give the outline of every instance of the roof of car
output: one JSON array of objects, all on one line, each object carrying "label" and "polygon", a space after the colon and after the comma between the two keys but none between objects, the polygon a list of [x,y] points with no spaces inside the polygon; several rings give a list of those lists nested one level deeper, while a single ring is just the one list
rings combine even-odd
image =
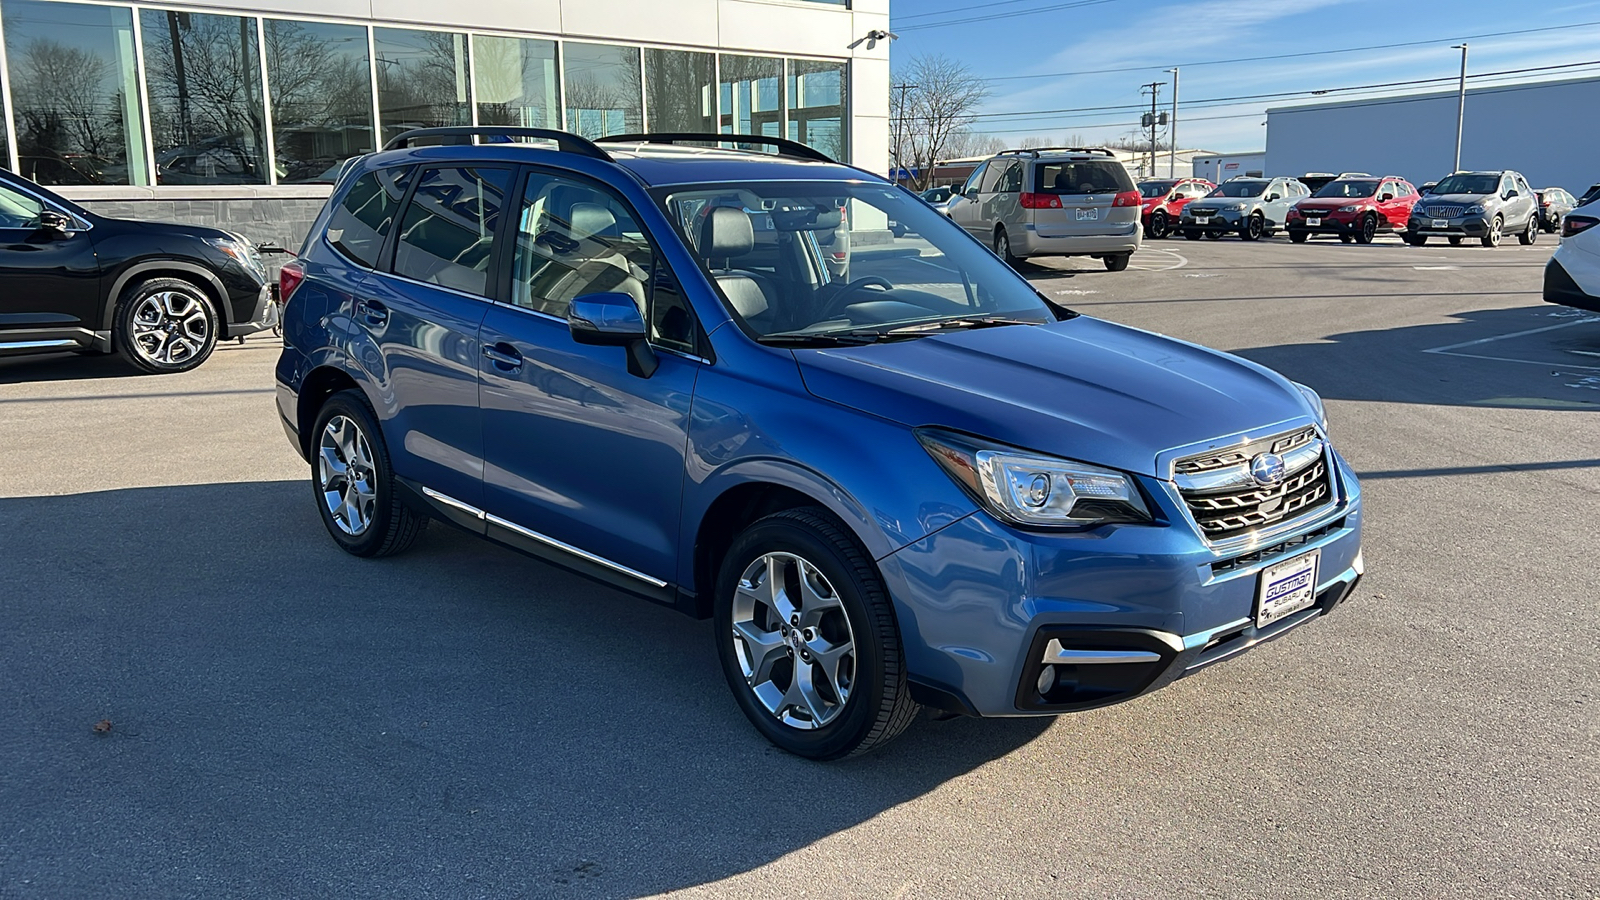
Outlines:
[{"label": "roof of car", "polygon": [[[813,180],[883,181],[880,176],[847,165],[751,151],[719,148],[639,143],[604,143],[604,153],[617,165],[631,172],[649,186],[760,180],[764,181]],[[367,160],[368,166],[406,159],[560,163],[563,159],[593,159],[541,144],[500,142],[480,144],[431,145],[380,151]]]}]

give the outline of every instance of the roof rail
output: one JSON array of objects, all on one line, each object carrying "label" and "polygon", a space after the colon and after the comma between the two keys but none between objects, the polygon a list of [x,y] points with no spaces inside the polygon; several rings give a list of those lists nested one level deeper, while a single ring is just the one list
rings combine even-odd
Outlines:
[{"label": "roof rail", "polygon": [[1015,155],[1029,155],[1034,158],[1039,157],[1042,152],[1061,151],[1104,155],[1115,159],[1115,153],[1106,148],[1060,147],[1043,147],[1000,151],[996,156]]},{"label": "roof rail", "polygon": [[754,135],[714,133],[674,132],[670,133],[645,133],[610,135],[596,139],[602,143],[640,143],[674,145],[681,144],[752,144],[770,146],[778,150],[776,155],[832,163],[837,162],[820,151],[798,142],[782,138]]},{"label": "roof rail", "polygon": [[464,138],[468,140],[448,142],[458,144],[482,143],[476,138],[498,138],[533,137],[555,142],[559,151],[610,161],[611,157],[588,139],[568,132],[550,129],[507,126],[450,126],[421,128],[409,130],[389,140],[384,146],[384,150],[401,149],[411,146],[419,139],[439,137]]}]

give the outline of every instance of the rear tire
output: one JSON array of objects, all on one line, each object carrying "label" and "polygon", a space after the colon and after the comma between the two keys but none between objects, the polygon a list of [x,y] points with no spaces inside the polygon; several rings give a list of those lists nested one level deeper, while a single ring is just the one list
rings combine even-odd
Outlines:
[{"label": "rear tire", "polygon": [[1107,271],[1118,272],[1127,270],[1132,253],[1121,253],[1101,257]]},{"label": "rear tire", "polygon": [[1341,242],[1347,244],[1351,243],[1355,239],[1349,234],[1340,234],[1339,239],[1340,237]]},{"label": "rear tire", "polygon": [[1202,232],[1207,240],[1221,240],[1223,236],[1223,232],[1216,230]]},{"label": "rear tire", "polygon": [[354,389],[334,393],[319,410],[311,436],[311,488],[323,523],[339,547],[352,555],[369,558],[393,555],[407,550],[426,526],[428,518],[404,505],[380,428],[363,395]]},{"label": "rear tire", "polygon": [[[719,659],[734,698],[754,727],[779,748],[810,759],[829,760],[864,753],[886,743],[905,729],[919,709],[909,693],[903,650],[888,593],[869,556],[849,532],[823,509],[805,508],[782,511],[755,522],[737,537],[722,562],[715,595],[714,625]],[[847,645],[849,650],[827,662],[828,650]],[[782,578],[782,591],[771,590],[772,578]],[[810,677],[799,681],[795,676],[804,670]]]},{"label": "rear tire", "polygon": [[1000,227],[996,229],[994,240],[994,251],[999,256],[1009,265],[1015,268],[1022,264],[1025,260],[1012,254],[1009,238],[1004,228]]},{"label": "rear tire", "polygon": [[1428,237],[1424,235],[1419,235],[1407,232],[1402,235],[1402,239],[1408,246],[1423,246],[1427,244]]},{"label": "rear tire", "polygon": [[1519,243],[1525,246],[1532,245],[1536,242],[1539,234],[1538,213],[1530,214],[1524,229],[1518,235]]},{"label": "rear tire", "polygon": [[1186,240],[1195,241],[1200,240],[1202,234],[1198,231],[1193,229],[1182,229],[1182,235]]}]

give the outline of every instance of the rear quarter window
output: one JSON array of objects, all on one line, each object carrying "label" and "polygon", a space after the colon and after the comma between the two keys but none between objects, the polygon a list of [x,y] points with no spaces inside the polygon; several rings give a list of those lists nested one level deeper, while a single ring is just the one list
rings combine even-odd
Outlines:
[{"label": "rear quarter window", "polygon": [[358,177],[330,216],[326,232],[329,243],[338,251],[353,261],[367,268],[375,267],[385,239],[407,188],[412,169],[408,167],[395,167],[366,173]]},{"label": "rear quarter window", "polygon": [[1082,160],[1084,161],[1040,162],[1035,167],[1035,191],[1041,193],[1076,194],[1121,193],[1136,189],[1129,175],[1121,164],[1110,160]]}]

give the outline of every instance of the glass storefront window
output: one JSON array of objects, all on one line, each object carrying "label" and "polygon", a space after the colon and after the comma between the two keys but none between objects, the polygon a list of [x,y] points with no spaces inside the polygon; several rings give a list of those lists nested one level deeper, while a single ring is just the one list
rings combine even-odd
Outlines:
[{"label": "glass storefront window", "polygon": [[645,51],[646,106],[650,131],[655,132],[716,132],[714,58],[712,54],[685,51],[650,49]]},{"label": "glass storefront window", "polygon": [[140,184],[148,183],[146,150],[137,74],[132,12],[129,8],[15,0],[6,0],[0,11],[3,21],[21,174],[45,185]]},{"label": "glass storefront window", "polygon": [[729,55],[725,54],[720,57],[720,132],[781,137],[783,59]]},{"label": "glass storefront window", "polygon": [[280,183],[332,183],[344,159],[374,150],[371,74],[368,59],[367,29],[361,26],[268,19],[264,24],[277,173]]},{"label": "glass storefront window", "polygon": [[373,33],[376,58],[378,100],[382,140],[387,141],[411,128],[471,125],[470,90],[466,34],[375,27]]},{"label": "glass storefront window", "polygon": [[557,71],[556,43],[552,41],[491,36],[473,36],[473,76],[477,84],[479,124],[547,128],[560,128],[559,103],[560,80]]},{"label": "glass storefront window", "polygon": [[268,181],[256,22],[255,18],[147,9],[140,12],[157,184],[262,184]]},{"label": "glass storefront window", "polygon": [[640,52],[637,48],[565,42],[563,62],[567,112],[567,130],[588,138],[642,131]]},{"label": "glass storefront window", "polygon": [[789,138],[812,147],[841,162],[848,161],[845,108],[847,63],[788,60],[787,96],[789,101],[788,122]]},{"label": "glass storefront window", "polygon": [[4,102],[4,87],[7,77],[5,71],[0,71],[0,169],[12,169],[10,158],[8,126],[9,119],[8,110]]}]

